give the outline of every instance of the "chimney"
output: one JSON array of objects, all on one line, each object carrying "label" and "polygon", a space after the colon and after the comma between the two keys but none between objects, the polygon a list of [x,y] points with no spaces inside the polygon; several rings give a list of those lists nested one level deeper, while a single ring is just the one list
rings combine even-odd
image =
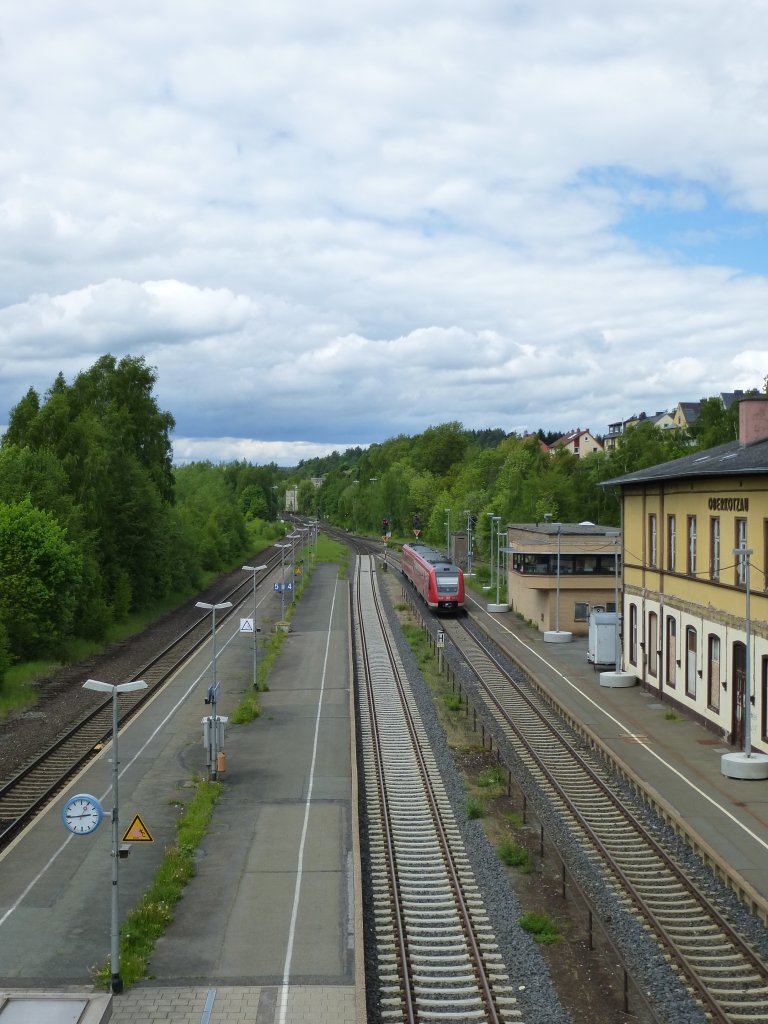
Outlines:
[{"label": "chimney", "polygon": [[739,444],[746,445],[759,441],[768,440],[768,399],[762,398],[744,398],[739,403]]}]

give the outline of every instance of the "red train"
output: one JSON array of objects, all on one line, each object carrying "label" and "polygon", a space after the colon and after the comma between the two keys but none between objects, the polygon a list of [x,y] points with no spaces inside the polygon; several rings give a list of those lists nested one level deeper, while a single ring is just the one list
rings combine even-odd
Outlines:
[{"label": "red train", "polygon": [[445,555],[422,544],[404,544],[402,548],[402,572],[412,583],[429,607],[437,611],[456,611],[464,608],[464,579],[462,570]]}]

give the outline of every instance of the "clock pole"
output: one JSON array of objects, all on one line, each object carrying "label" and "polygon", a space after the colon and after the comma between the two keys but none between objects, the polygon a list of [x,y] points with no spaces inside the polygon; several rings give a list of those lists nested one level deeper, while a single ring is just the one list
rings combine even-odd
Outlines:
[{"label": "clock pole", "polygon": [[112,700],[112,809],[111,813],[112,835],[111,853],[112,861],[111,896],[111,971],[110,990],[117,995],[123,991],[123,984],[120,973],[119,920],[119,866],[120,846],[118,800],[119,763],[118,756],[118,694],[147,688],[147,684],[143,680],[119,684],[110,684],[90,679],[83,684],[84,688],[104,692],[111,692]]}]

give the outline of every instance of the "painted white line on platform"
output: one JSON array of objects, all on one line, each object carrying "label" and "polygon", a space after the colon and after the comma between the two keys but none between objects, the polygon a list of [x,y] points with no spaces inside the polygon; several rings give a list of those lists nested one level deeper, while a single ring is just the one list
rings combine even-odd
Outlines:
[{"label": "painted white line on platform", "polygon": [[293,904],[280,994],[279,1019],[280,1024],[285,1024],[289,989],[289,981],[303,872],[303,861],[313,787],[318,745],[320,721],[328,664],[328,660],[332,633],[332,625],[338,581],[335,582],[329,617],[325,651],[315,725],[313,748],[309,776],[309,781],[300,842]]}]

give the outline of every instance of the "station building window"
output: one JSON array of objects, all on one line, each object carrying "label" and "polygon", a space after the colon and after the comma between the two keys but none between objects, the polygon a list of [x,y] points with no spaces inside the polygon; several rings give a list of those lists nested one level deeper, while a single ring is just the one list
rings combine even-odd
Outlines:
[{"label": "station building window", "polygon": [[708,638],[707,663],[707,679],[708,707],[715,711],[719,711],[720,707],[721,669],[720,663],[721,651],[720,637],[711,633]]},{"label": "station building window", "polygon": [[648,659],[648,671],[651,676],[657,677],[658,673],[658,616],[656,612],[650,612],[648,618],[648,647],[647,651]]},{"label": "station building window", "polygon": [[697,633],[694,627],[690,626],[686,628],[686,662],[685,681],[686,695],[692,698],[696,697],[697,654]]},{"label": "station building window", "polygon": [[676,625],[676,621],[674,617],[670,615],[666,621],[666,679],[667,685],[671,688],[675,688],[676,684],[677,648]]},{"label": "station building window", "polygon": [[676,519],[675,515],[669,515],[667,519],[667,568],[669,572],[676,572]]},{"label": "station building window", "polygon": [[720,521],[719,517],[712,517],[710,520],[710,578],[714,581],[720,580]]},{"label": "station building window", "polygon": [[688,575],[695,575],[697,570],[697,524],[695,516],[689,516],[687,520],[687,571]]},{"label": "station building window", "polygon": [[658,548],[657,525],[657,517],[655,513],[650,513],[648,517],[648,561],[650,566],[656,567],[658,563]]},{"label": "station building window", "polygon": [[637,666],[638,660],[637,654],[638,644],[638,614],[637,605],[631,604],[629,610],[629,659],[632,664]]},{"label": "station building window", "polygon": [[574,621],[588,621],[590,614],[590,605],[586,602],[575,602],[574,607]]},{"label": "station building window", "polygon": [[[747,519],[737,518],[735,521],[735,548],[746,547],[747,543]],[[737,555],[735,565],[735,579],[736,585],[742,587],[746,585],[746,556]]]}]

